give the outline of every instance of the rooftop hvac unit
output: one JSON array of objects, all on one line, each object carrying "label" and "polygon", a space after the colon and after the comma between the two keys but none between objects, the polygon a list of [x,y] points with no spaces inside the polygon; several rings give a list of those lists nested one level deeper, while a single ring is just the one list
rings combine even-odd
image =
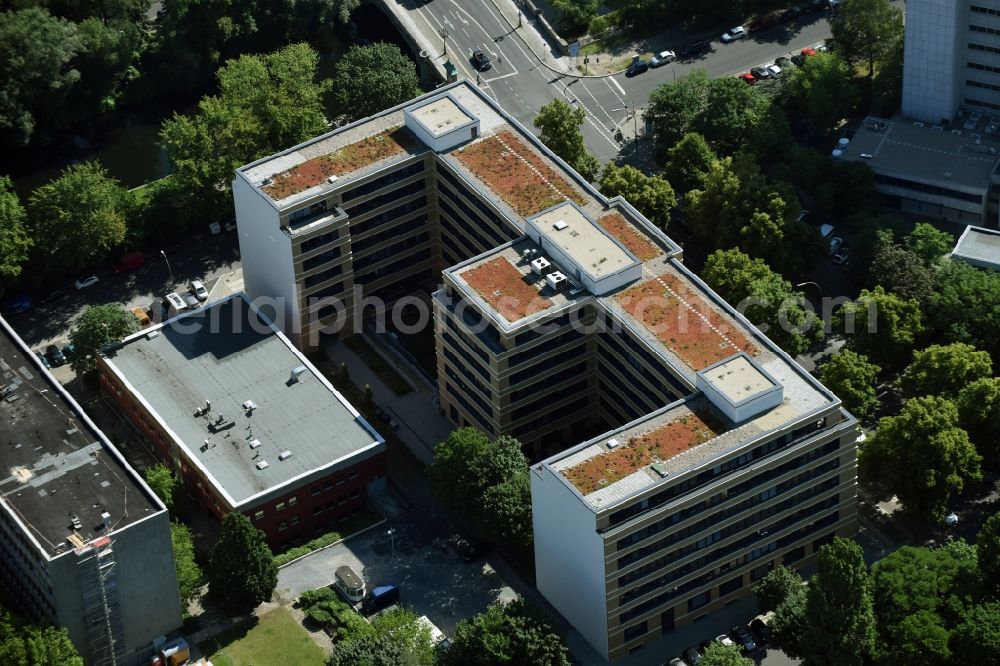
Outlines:
[{"label": "rooftop hvac unit", "polygon": [[327,182],[331,184],[335,183],[338,179],[338,176],[334,175],[331,175],[331,176],[327,178]]},{"label": "rooftop hvac unit", "polygon": [[251,440],[249,445],[251,449],[255,449],[261,446],[261,444],[260,440],[255,438]]},{"label": "rooftop hvac unit", "polygon": [[263,460],[257,463],[256,463],[255,467],[259,470],[263,470],[269,467],[269,464],[265,461]]},{"label": "rooftop hvac unit", "polygon": [[251,400],[247,400],[242,403],[242,408],[246,411],[251,412],[259,407]]},{"label": "rooftop hvac unit", "polygon": [[552,225],[556,231],[560,231],[564,229],[569,225],[563,220],[558,220]]},{"label": "rooftop hvac unit", "polygon": [[554,272],[546,275],[546,281],[552,288],[552,289],[557,291],[567,285],[567,279],[565,275],[558,271]]},{"label": "rooftop hvac unit", "polygon": [[279,460],[282,461],[286,460],[292,456],[292,452],[289,450],[285,450],[279,454]]},{"label": "rooftop hvac unit", "polygon": [[617,439],[611,438],[606,441],[606,445],[608,449],[612,449],[617,448],[620,444],[620,443]]},{"label": "rooftop hvac unit", "polygon": [[539,275],[543,275],[546,269],[548,269],[552,264],[544,257],[539,257],[531,261],[531,266],[533,273]]}]

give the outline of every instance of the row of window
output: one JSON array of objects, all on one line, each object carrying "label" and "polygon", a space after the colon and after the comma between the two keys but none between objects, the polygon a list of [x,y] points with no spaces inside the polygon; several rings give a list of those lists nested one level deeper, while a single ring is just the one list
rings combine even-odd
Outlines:
[{"label": "row of window", "polygon": [[412,164],[350,189],[344,190],[341,194],[341,202],[347,202],[374,192],[384,188],[394,183],[421,172],[424,170],[424,161],[420,160]]},{"label": "row of window", "polygon": [[971,69],[982,71],[991,72],[995,73],[1000,72],[1000,67],[996,67],[982,64],[979,63],[967,62],[967,67]]},{"label": "row of window", "polygon": [[[466,372],[470,368],[474,369],[483,380],[489,381],[489,375],[479,362],[472,358],[458,342],[446,331],[442,331],[442,337],[446,343],[443,347],[446,358],[457,367],[463,368]],[[465,362],[460,362],[455,354],[461,355]]]},{"label": "row of window", "polygon": [[[522,235],[522,231],[512,229],[506,220],[491,209],[477,196],[473,195],[439,162],[437,166],[437,173],[442,180],[452,187],[454,191],[460,194],[473,203],[485,220],[493,225],[486,225],[488,231],[495,237],[497,232],[502,240],[496,244],[501,245]],[[439,192],[441,191],[439,179]]]},{"label": "row of window", "polygon": [[[613,527],[626,521],[637,515],[656,508],[683,494],[714,481],[744,466],[740,457],[732,458],[708,470],[703,471],[695,477],[690,477],[659,492],[611,514],[609,528]],[[799,428],[794,431],[756,446],[750,453],[749,461],[757,461],[780,449],[787,448],[799,442],[813,433],[825,427],[825,420],[822,419]],[[827,447],[832,445],[836,449],[840,444],[832,441]]]},{"label": "row of window", "polygon": [[323,283],[333,278],[343,274],[343,264],[339,264],[331,268],[303,278],[303,288],[308,289]]},{"label": "row of window", "polygon": [[[550,414],[542,414],[542,415],[516,428],[512,432],[513,436],[523,440],[528,439],[528,435],[544,427],[553,421],[553,416]],[[590,403],[590,397],[586,395],[560,408],[559,413],[560,418],[582,412],[587,409]]]},{"label": "row of window", "polygon": [[[673,375],[664,361],[652,353],[641,344],[626,330],[621,334],[605,334],[600,337],[602,344],[607,346],[614,350],[634,367],[639,370],[647,380],[654,385],[663,385],[670,388],[676,396],[681,397],[691,393],[690,389]],[[627,353],[622,347],[627,348]]]},{"label": "row of window", "polygon": [[[973,203],[982,203],[983,198],[981,194],[968,193],[949,188],[926,184],[880,174],[875,174],[875,182],[926,194],[936,195]],[[972,81],[966,81],[970,85],[987,88],[1000,91],[1000,86],[994,86]]]},{"label": "row of window", "polygon": [[523,406],[513,410],[511,420],[515,422],[520,420],[535,413],[542,413],[547,411],[547,407],[562,397],[574,395],[585,394],[588,392],[588,381],[585,377],[584,379],[570,386],[560,390],[557,394],[547,394]]},{"label": "row of window", "polygon": [[1000,16],[1000,10],[994,8],[990,8],[982,6],[974,5],[970,5],[970,11],[987,15],[996,16]]},{"label": "row of window", "polygon": [[512,374],[509,380],[509,385],[516,386],[550,369],[574,359],[585,355],[586,351],[586,344],[583,342],[570,349],[548,357],[544,360],[525,369]]},{"label": "row of window", "polygon": [[302,272],[304,273],[314,269],[334,259],[341,257],[342,253],[342,248],[338,246],[304,260],[302,264]]},{"label": "row of window", "polygon": [[511,393],[511,406],[523,399],[538,394],[547,387],[556,385],[573,377],[587,374],[587,361],[583,361],[544,378],[541,385],[537,382],[531,384],[523,387]]},{"label": "row of window", "polygon": [[[453,191],[448,185],[438,184],[439,202],[448,201],[464,215],[457,215],[451,207],[445,208],[454,221],[459,222],[465,220],[465,224],[462,228],[487,248],[499,246],[517,237],[507,232],[508,226],[495,216],[482,214],[485,206],[479,198],[468,194],[462,188],[456,187]],[[471,207],[464,199],[472,201]],[[485,237],[477,232],[485,233]],[[464,193],[465,199],[461,197]]]},{"label": "row of window", "polygon": [[508,360],[507,367],[512,369],[533,360],[542,355],[560,348],[568,344],[573,341],[582,339],[584,335],[576,329],[571,328],[558,335],[554,335],[549,339],[534,346],[528,349],[511,355]]},{"label": "row of window", "polygon": [[316,504],[313,508],[312,513],[315,517],[326,511],[332,511],[337,507],[360,499],[360,490],[354,489],[347,494],[341,495],[334,499],[329,501],[324,504]]},{"label": "row of window", "polygon": [[467,245],[476,244],[472,252],[467,255],[469,257],[476,256],[498,245],[487,238],[482,234],[476,220],[467,220],[456,212],[449,201],[458,207],[459,201],[446,191],[442,189],[439,193],[438,205],[440,218],[442,222],[442,236],[451,235],[465,241]]},{"label": "row of window", "polygon": [[[447,309],[463,322],[473,336],[484,346],[495,354],[499,354],[504,351],[499,333],[495,327],[485,319],[482,314],[476,307],[456,296],[450,288],[447,293],[451,301],[451,305],[446,305]],[[486,361],[485,352],[477,347],[476,353],[481,354]],[[460,328],[448,319],[449,325],[456,329]],[[469,341],[469,339],[463,335],[463,340]]]},{"label": "row of window", "polygon": [[[621,362],[611,357],[602,357],[598,364],[601,387],[601,392],[614,396],[623,395],[627,400],[618,400],[622,408],[632,414],[633,419],[652,412],[664,404],[657,401],[655,396],[641,397],[629,387],[631,377]],[[618,369],[627,381],[618,381],[608,364]]]},{"label": "row of window", "polygon": [[303,254],[335,241],[339,238],[339,230],[335,229],[325,233],[305,240],[300,243],[300,253]]},{"label": "row of window", "polygon": [[482,429],[492,434],[495,433],[491,423],[487,421],[477,409],[473,407],[461,392],[457,392],[453,386],[447,382],[444,382],[444,386],[447,393],[465,409],[466,415],[471,417]]},{"label": "row of window", "polygon": [[492,404],[481,397],[481,393],[490,396],[490,392],[477,382],[473,384],[479,392],[470,389],[464,377],[458,375],[452,365],[446,363],[445,368],[445,373],[454,383],[457,388],[462,392],[463,396],[470,398],[477,404],[484,414],[493,415],[493,408]]},{"label": "row of window", "polygon": [[355,258],[355,265],[357,265],[357,256],[366,250],[390,239],[400,237],[410,232],[420,228],[428,224],[429,220],[428,216],[426,214],[416,216],[404,222],[394,225],[390,228],[383,231],[364,238],[357,239],[352,237],[351,245],[352,253]]},{"label": "row of window", "polygon": [[[353,263],[355,271],[362,271],[373,265],[392,257],[400,254],[410,249],[426,243],[430,240],[430,236],[429,232],[425,231],[411,236],[359,258],[355,258]],[[422,219],[418,218],[412,222],[415,222],[417,227],[421,226],[426,222],[426,218]]]},{"label": "row of window", "polygon": [[[410,200],[376,215],[360,221],[352,220],[350,228],[352,239],[352,250],[356,252],[358,248],[358,244],[366,241],[375,242],[370,239],[359,239],[359,236],[394,222],[404,217],[427,206],[427,196],[421,196]],[[398,227],[394,225],[389,227],[376,236],[382,238],[394,234]]]},{"label": "row of window", "polygon": [[[430,248],[413,253],[394,262],[366,273],[359,273],[356,265],[354,279],[356,284],[364,285],[386,276],[399,274],[399,279],[405,287],[405,291],[412,292],[413,278],[406,270],[431,257]],[[367,295],[374,296],[375,292]]]}]

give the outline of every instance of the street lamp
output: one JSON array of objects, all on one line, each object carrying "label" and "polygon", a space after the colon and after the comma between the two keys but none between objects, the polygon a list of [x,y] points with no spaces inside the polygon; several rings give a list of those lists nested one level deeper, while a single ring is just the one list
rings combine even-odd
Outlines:
[{"label": "street lamp", "polygon": [[[627,106],[625,107],[612,109],[611,112],[624,111],[631,113],[634,123],[634,138],[638,141],[637,122],[637,118],[634,103],[631,107]],[[627,115],[621,122],[616,124],[616,128],[620,133],[621,124],[627,121],[629,115]]]},{"label": "street lamp", "polygon": [[160,253],[166,263],[170,276],[171,284],[175,283],[171,267],[165,251],[161,250]]},{"label": "street lamp", "polygon": [[444,55],[447,55],[447,38],[449,35],[449,31],[446,27],[442,27],[439,31],[439,35],[443,38],[443,45]]},{"label": "street lamp", "polygon": [[391,547],[391,551],[393,558],[395,554],[394,549],[394,534],[395,530],[394,529],[390,529],[385,533],[390,537]]},{"label": "street lamp", "polygon": [[523,4],[523,0],[518,0],[517,4],[518,18],[518,28],[522,27],[522,19],[523,15],[522,10]]}]

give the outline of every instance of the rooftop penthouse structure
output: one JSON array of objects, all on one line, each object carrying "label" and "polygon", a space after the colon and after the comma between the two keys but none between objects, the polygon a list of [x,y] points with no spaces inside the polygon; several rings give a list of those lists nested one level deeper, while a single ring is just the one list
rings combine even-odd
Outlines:
[{"label": "rooftop penthouse structure", "polygon": [[[324,335],[342,336],[344,313],[376,313],[362,301],[381,296],[383,309],[404,295],[432,294],[439,407],[454,423],[519,438],[536,461],[531,474],[537,587],[602,656],[612,661],[749,592],[751,584],[778,563],[800,566],[836,534],[852,534],[856,519],[856,422],[835,397],[684,266],[680,247],[622,198],[605,198],[474,85],[462,81],[238,170],[234,186],[247,288],[255,298],[283,298],[286,331],[305,349],[321,345]],[[346,155],[371,157],[344,167]]]}]

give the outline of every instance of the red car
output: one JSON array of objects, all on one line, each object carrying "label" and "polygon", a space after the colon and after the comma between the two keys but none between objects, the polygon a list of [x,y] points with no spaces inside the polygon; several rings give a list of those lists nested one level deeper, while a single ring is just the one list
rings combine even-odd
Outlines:
[{"label": "red car", "polygon": [[810,57],[816,55],[817,51],[811,48],[805,48],[800,51],[800,55],[806,57]]},{"label": "red car", "polygon": [[742,74],[737,77],[748,85],[755,85],[757,82],[757,78],[751,73],[747,72]]}]

